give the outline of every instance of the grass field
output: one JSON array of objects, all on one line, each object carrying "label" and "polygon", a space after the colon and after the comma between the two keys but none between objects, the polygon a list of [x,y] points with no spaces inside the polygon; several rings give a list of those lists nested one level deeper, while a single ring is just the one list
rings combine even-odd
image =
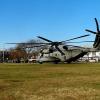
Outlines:
[{"label": "grass field", "polygon": [[90,63],[92,64],[40,64],[0,64],[0,100],[100,100],[100,64],[94,63]]}]

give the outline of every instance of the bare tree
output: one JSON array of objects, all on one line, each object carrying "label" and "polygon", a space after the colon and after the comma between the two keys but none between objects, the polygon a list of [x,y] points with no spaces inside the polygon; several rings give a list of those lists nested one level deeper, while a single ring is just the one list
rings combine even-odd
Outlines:
[{"label": "bare tree", "polygon": [[41,50],[42,49],[47,48],[47,45],[44,43],[45,42],[39,39],[35,40],[36,39],[33,39],[26,42],[22,43],[16,43],[16,47],[15,48],[11,48],[9,49],[10,55],[10,59],[13,60],[17,60],[18,63],[21,59],[25,59],[23,60],[25,61],[32,57],[33,56],[36,58],[40,52]]}]

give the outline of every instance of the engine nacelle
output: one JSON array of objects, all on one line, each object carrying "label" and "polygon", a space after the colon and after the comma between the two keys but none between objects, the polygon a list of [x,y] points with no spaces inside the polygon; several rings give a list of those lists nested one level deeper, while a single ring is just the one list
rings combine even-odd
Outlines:
[{"label": "engine nacelle", "polygon": [[68,50],[68,47],[67,46],[63,46],[63,49]]}]

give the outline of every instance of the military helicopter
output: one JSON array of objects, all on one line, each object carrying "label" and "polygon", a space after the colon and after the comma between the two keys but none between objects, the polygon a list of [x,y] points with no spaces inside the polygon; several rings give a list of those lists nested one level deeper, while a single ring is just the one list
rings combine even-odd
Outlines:
[{"label": "military helicopter", "polygon": [[40,55],[37,60],[39,63],[48,62],[52,62],[56,63],[61,62],[65,62],[70,63],[76,61],[81,57],[82,57],[87,54],[87,53],[93,51],[91,52],[95,51],[93,52],[100,50],[100,32],[98,22],[96,18],[95,17],[96,29],[97,27],[97,32],[96,32],[86,29],[87,32],[92,32],[90,33],[96,34],[95,41],[80,41],[83,42],[94,42],[93,47],[94,48],[87,48],[79,46],[72,45],[68,45],[68,43],[81,43],[79,42],[70,42],[70,41],[81,38],[89,36],[89,34],[77,37],[63,41],[58,42],[54,42],[50,40],[40,36],[37,37],[47,42],[49,43],[45,43],[45,45],[49,45],[48,49],[41,50]]}]

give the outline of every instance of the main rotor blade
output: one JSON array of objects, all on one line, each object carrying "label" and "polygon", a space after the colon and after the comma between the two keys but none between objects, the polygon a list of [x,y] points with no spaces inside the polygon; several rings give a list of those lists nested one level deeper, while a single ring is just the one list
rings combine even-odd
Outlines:
[{"label": "main rotor blade", "polygon": [[55,47],[62,55],[66,55],[59,49],[59,47],[55,45]]},{"label": "main rotor blade", "polygon": [[23,43],[4,43],[7,44],[25,44],[30,45],[33,44],[31,45],[38,44],[51,44],[49,43],[25,43],[21,42]]},{"label": "main rotor blade", "polygon": [[52,42],[52,41],[42,37],[38,36],[37,37],[48,42]]},{"label": "main rotor blade", "polygon": [[95,42],[93,41],[80,41],[78,42],[66,42],[69,43],[79,43],[90,42]]},{"label": "main rotor blade", "polygon": [[93,41],[79,41],[82,42],[95,42]]},{"label": "main rotor blade", "polygon": [[98,33],[99,31],[99,25],[97,19],[95,18],[96,25],[97,31]]},{"label": "main rotor blade", "polygon": [[78,37],[66,40],[64,41],[69,41],[81,38],[89,36],[89,34],[85,35],[83,35]]},{"label": "main rotor blade", "polygon": [[86,29],[85,31],[95,34],[98,34],[96,32]]}]

